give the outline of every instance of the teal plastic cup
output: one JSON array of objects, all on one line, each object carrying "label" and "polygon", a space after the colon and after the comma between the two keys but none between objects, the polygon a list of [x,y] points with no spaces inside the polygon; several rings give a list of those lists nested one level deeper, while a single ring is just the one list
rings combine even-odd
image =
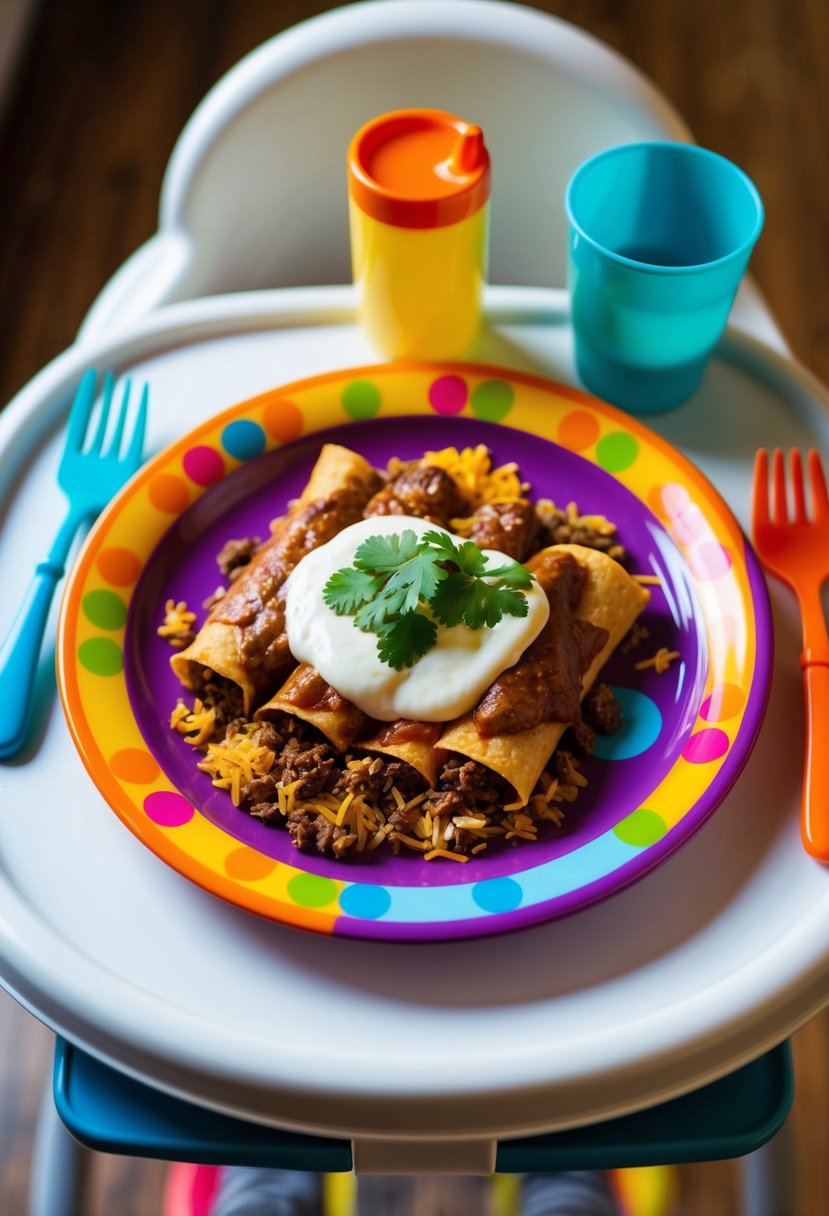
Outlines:
[{"label": "teal plastic cup", "polygon": [[723,331],[738,288],[763,225],[764,213],[759,192],[744,172],[725,157],[693,145],[657,141],[618,146],[598,154],[581,165],[570,180],[566,194],[569,235],[568,275],[577,372],[584,386],[594,394],[636,415],[670,409],[684,403],[698,387],[711,353]]}]

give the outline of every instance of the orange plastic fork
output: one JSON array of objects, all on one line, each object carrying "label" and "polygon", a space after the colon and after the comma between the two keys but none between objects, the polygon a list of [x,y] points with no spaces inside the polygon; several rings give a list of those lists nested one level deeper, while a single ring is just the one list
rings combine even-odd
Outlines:
[{"label": "orange plastic fork", "polygon": [[753,482],[752,523],[754,545],[766,570],[788,584],[797,594],[801,610],[804,648],[800,660],[804,675],[807,731],[806,754],[802,800],[801,833],[805,849],[821,862],[829,862],[829,663],[829,643],[820,592],[822,584],[829,574],[829,495],[819,455],[814,449],[808,452],[808,468],[812,507],[811,519],[807,514],[802,462],[799,450],[790,451],[793,518],[787,505],[786,474],[783,452],[776,448],[772,460],[772,495],[770,512],[768,484],[768,454],[764,449],[757,452]]}]

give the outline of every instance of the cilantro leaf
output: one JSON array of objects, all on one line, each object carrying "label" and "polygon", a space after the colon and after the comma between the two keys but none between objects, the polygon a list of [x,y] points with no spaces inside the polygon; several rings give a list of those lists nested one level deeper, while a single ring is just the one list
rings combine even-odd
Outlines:
[{"label": "cilantro leaf", "polygon": [[450,573],[442,582],[429,602],[432,613],[438,622],[448,627],[453,627],[462,623],[470,598],[470,594],[475,584],[475,580],[469,576],[459,573]]},{"label": "cilantro leaf", "polygon": [[371,601],[363,604],[355,614],[354,623],[357,628],[364,632],[377,632],[388,619],[399,614],[399,595],[390,595],[384,590]]},{"label": "cilantro leaf", "polygon": [[427,600],[433,595],[439,582],[446,577],[447,571],[438,564],[437,556],[428,550],[424,550],[403,563],[390,577],[383,592],[399,596],[399,611],[415,611],[421,598]]},{"label": "cilantro leaf", "polygon": [[522,618],[527,617],[529,610],[529,605],[526,597],[517,588],[491,588],[487,589],[486,603],[487,619],[486,623],[491,627],[507,615]]},{"label": "cilantro leaf", "polygon": [[323,589],[323,601],[339,615],[349,615],[354,613],[360,606],[374,598],[382,586],[383,579],[364,570],[344,568],[335,572],[328,580]]},{"label": "cilantro leaf", "polygon": [[486,579],[497,579],[508,586],[526,590],[532,586],[534,577],[528,569],[516,561],[506,565],[491,569],[487,569],[485,575]]},{"label": "cilantro leaf", "polygon": [[374,573],[393,572],[419,552],[420,544],[414,532],[410,529],[406,529],[401,534],[377,535],[368,538],[360,544],[355,553],[354,565],[359,569]]},{"label": "cilantro leaf", "polygon": [[450,627],[465,623],[469,629],[478,630],[485,626],[492,628],[506,615],[525,617],[528,613],[529,607],[527,599],[519,590],[494,586],[483,580],[461,573],[448,575],[430,601],[433,614],[440,623]]},{"label": "cilantro leaf", "polygon": [[383,662],[397,670],[410,667],[436,644],[437,636],[437,626],[431,618],[419,612],[408,612],[386,622],[378,632],[378,655]]},{"label": "cilantro leaf", "polygon": [[440,553],[440,560],[453,562],[464,573],[480,576],[485,573],[486,560],[480,548],[473,541],[464,541],[459,545],[455,543],[451,536],[435,531],[430,531],[423,534],[422,540],[439,549]]}]

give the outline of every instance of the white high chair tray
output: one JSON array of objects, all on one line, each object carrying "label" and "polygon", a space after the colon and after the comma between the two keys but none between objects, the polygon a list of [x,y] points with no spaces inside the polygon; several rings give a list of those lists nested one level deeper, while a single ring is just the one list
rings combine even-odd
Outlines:
[{"label": "white high chair tray", "polygon": [[[0,971],[7,990],[48,1025],[107,1062],[170,1092],[265,1123],[369,1140],[390,1136],[477,1141],[600,1120],[688,1091],[762,1053],[813,1016],[829,1000],[829,872],[804,854],[799,838],[802,731],[798,617],[793,597],[773,585],[776,661],[771,700],[759,743],[734,790],[706,825],[658,870],[620,894],[564,920],[494,939],[408,947],[309,935],[238,911],[168,869],[123,827],[95,790],[75,752],[55,696],[32,754],[3,767],[0,825]],[[376,361],[355,325],[350,288],[313,288],[218,298],[168,306],[111,336],[71,349],[38,374],[0,418],[0,487],[6,510],[0,553],[14,587],[45,551],[64,504],[54,481],[67,405],[82,368],[112,369],[152,384],[148,449],[155,452],[213,413],[257,392],[315,373]],[[649,423],[704,469],[746,527],[752,460],[757,445],[829,447],[829,396],[802,368],[731,329],[692,402]],[[474,358],[574,383],[566,302],[561,292],[493,288],[488,305],[493,329]],[[0,628],[6,629],[16,604],[13,593],[3,599]]]}]

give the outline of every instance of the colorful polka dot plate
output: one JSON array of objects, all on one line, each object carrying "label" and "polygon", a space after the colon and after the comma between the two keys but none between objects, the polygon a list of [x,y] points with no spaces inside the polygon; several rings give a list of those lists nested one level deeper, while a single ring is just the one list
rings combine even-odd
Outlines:
[{"label": "colorful polka dot plate", "polygon": [[[399,941],[419,941],[493,934],[574,912],[629,885],[669,857],[719,805],[749,756],[765,709],[770,677],[771,629],[766,589],[756,560],[726,504],[690,462],[639,422],[573,389],[525,375],[477,365],[397,364],[323,375],[257,396],[210,420],[152,460],[100,517],[79,557],[63,602],[58,655],[59,682],[67,720],[84,762],[105,799],[138,838],[168,864],[210,892],[270,919],[328,934]],[[465,863],[378,851],[347,865],[294,850],[287,833],[252,819],[197,770],[192,751],[167,724],[181,690],[169,667],[170,647],[156,635],[168,597],[199,606],[220,581],[214,558],[228,537],[267,534],[268,523],[301,489],[324,440],[350,445],[380,467],[391,456],[414,457],[431,448],[485,442],[498,462],[516,459],[535,494],[612,517],[629,554],[631,570],[656,578],[645,618],[650,637],[637,651],[615,654],[604,672],[623,707],[624,725],[616,735],[602,739],[584,770],[589,782],[559,828],[551,827],[538,842],[499,846]],[[663,674],[635,666],[664,646],[680,656]]]}]

